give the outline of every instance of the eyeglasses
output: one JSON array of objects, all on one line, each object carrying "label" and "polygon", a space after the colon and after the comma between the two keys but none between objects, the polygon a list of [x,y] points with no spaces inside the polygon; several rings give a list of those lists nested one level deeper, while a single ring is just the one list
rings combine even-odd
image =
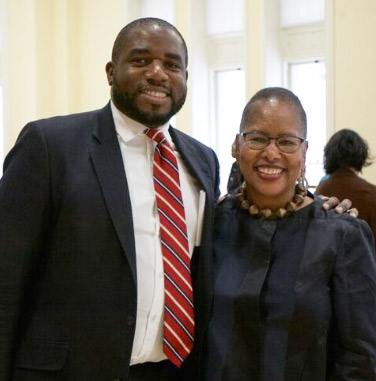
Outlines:
[{"label": "eyeglasses", "polygon": [[276,145],[278,149],[282,152],[287,153],[293,153],[297,151],[301,145],[305,140],[299,137],[292,135],[283,135],[276,137],[271,137],[262,133],[258,132],[243,132],[239,134],[244,138],[247,147],[253,150],[261,150],[268,146],[271,140],[275,140]]}]

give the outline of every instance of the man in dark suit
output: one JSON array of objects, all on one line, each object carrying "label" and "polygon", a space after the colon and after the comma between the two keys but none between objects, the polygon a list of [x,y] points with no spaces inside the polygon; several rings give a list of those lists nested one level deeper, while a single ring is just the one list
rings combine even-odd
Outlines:
[{"label": "man in dark suit", "polygon": [[[111,91],[111,102],[101,110],[31,122],[22,131],[15,146],[6,157],[0,191],[0,375],[1,381],[18,380],[70,380],[196,380],[202,337],[207,324],[211,297],[211,224],[215,200],[219,195],[218,162],[213,151],[192,138],[169,126],[169,120],[184,104],[187,88],[187,48],[181,35],[173,26],[160,19],[139,19],[126,26],[119,34],[115,42],[111,61],[105,66]],[[162,130],[175,151],[179,168],[182,198],[185,206],[192,277],[195,323],[194,346],[180,368],[172,364],[163,350],[164,283],[158,213],[156,209],[152,167],[155,143],[144,134],[146,128]]]}]

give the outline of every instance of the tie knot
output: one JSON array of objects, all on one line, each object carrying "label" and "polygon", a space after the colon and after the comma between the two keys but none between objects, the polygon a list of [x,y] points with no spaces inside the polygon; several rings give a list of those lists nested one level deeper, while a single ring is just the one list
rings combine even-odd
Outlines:
[{"label": "tie knot", "polygon": [[151,128],[150,128],[145,131],[145,133],[146,135],[153,140],[158,144],[163,143],[166,139],[166,138],[163,132],[159,130]]}]

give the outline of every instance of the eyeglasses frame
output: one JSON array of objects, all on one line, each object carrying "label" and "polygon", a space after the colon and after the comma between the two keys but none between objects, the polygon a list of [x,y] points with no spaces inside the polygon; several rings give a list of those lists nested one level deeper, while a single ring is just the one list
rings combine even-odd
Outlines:
[{"label": "eyeglasses frame", "polygon": [[[276,142],[276,146],[281,152],[286,153],[293,153],[297,152],[303,143],[307,140],[291,134],[284,134],[276,137],[272,137],[267,135],[262,132],[255,131],[252,131],[248,132],[240,132],[239,135],[244,138],[248,135],[254,135],[258,134],[263,136],[268,139],[268,143],[262,148],[258,148],[260,149],[248,147],[249,149],[257,151],[260,151],[264,149],[269,145],[271,140],[275,140]],[[282,137],[292,137],[300,140],[300,144],[298,145],[296,150],[291,152],[286,152],[282,150],[281,149],[276,141],[280,138],[284,138]]]}]

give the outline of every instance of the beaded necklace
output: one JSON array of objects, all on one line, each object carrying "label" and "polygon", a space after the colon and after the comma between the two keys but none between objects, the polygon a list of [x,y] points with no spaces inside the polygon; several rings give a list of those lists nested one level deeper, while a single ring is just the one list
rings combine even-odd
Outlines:
[{"label": "beaded necklace", "polygon": [[270,219],[283,218],[297,210],[297,207],[303,204],[307,192],[305,187],[298,183],[295,187],[295,194],[292,201],[290,201],[286,204],[284,208],[280,207],[274,212],[269,208],[260,208],[255,204],[251,204],[251,201],[247,199],[247,194],[245,184],[240,189],[240,193],[238,197],[240,202],[240,207],[245,210],[247,210],[251,216],[264,218],[265,219]]}]

